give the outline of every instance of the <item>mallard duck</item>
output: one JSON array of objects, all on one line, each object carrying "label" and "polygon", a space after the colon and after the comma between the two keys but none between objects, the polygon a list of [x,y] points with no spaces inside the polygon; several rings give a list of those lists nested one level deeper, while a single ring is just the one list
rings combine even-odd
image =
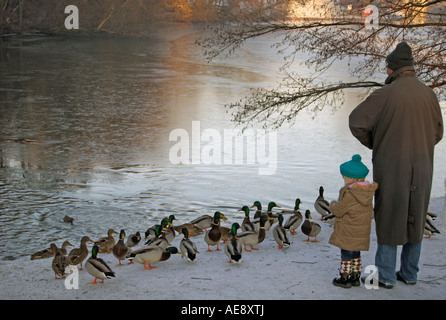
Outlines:
[{"label": "mallard duck", "polygon": [[227,255],[229,259],[228,263],[236,262],[234,263],[239,263],[243,261],[241,261],[243,248],[242,243],[238,237],[237,236],[237,231],[240,227],[241,226],[237,223],[233,223],[231,229],[231,238],[226,242],[224,250],[225,254]]},{"label": "mallard duck", "polygon": [[160,224],[163,232],[164,231],[165,231],[168,225],[169,225],[169,221],[168,217],[164,217],[161,221]]},{"label": "mallard duck", "polygon": [[134,234],[129,235],[127,239],[126,245],[131,248],[137,246],[141,240],[141,236],[139,231]]},{"label": "mallard duck", "polygon": [[74,264],[72,263],[70,258],[66,256],[61,254],[57,247],[53,242],[50,246],[51,251],[56,253],[52,261],[52,268],[55,274],[55,279],[60,279],[64,278],[67,274],[66,268],[70,265]]},{"label": "mallard duck", "polygon": [[128,259],[143,264],[145,269],[150,270],[153,268],[156,268],[156,266],[151,266],[151,264],[161,261],[168,260],[172,254],[179,254],[183,253],[179,251],[176,247],[169,247],[165,249],[158,246],[149,246],[137,250],[133,252],[129,255]]},{"label": "mallard duck", "polygon": [[129,246],[128,246],[124,243],[125,235],[125,231],[121,229],[118,242],[112,247],[112,251],[113,255],[117,258],[119,262],[118,265],[122,267],[121,260],[125,260],[127,256],[131,253],[131,250]]},{"label": "mallard duck", "polygon": [[205,238],[205,242],[207,243],[208,247],[208,248],[207,252],[211,252],[210,246],[214,246],[217,245],[217,249],[214,251],[220,251],[220,250],[218,245],[222,235],[220,227],[220,219],[225,219],[224,215],[218,211],[213,214],[215,215],[214,216],[212,226],[210,230],[206,231]]},{"label": "mallard duck", "polygon": [[320,186],[319,191],[319,195],[315,201],[314,204],[314,206],[316,210],[321,216],[321,221],[325,215],[332,213],[331,212],[329,209],[329,203],[328,201],[324,199],[324,190],[323,186]]},{"label": "mallard duck", "polygon": [[[55,256],[55,252],[50,249],[52,248],[48,248],[43,250],[42,250],[35,253],[31,255],[31,260],[45,259],[50,258]],[[72,244],[68,241],[64,241],[61,248],[58,248],[58,249],[62,255],[67,255],[67,246],[72,246]]]},{"label": "mallard duck", "polygon": [[191,262],[195,261],[196,257],[199,252],[194,242],[192,242],[189,238],[189,232],[187,228],[183,228],[180,233],[182,233],[184,236],[180,243],[180,250],[182,254],[183,257],[187,258],[188,261]]},{"label": "mallard duck", "polygon": [[332,226],[334,226],[336,219],[335,220],[335,215],[332,213],[330,213],[326,215],[321,219],[326,223],[327,223]]},{"label": "mallard duck", "polygon": [[155,237],[155,229],[156,225],[154,225],[150,227],[146,230],[145,235],[145,239],[146,241],[153,240]]},{"label": "mallard duck", "polygon": [[260,201],[254,201],[253,205],[249,208],[253,208],[256,207],[257,209],[255,213],[253,218],[254,220],[260,218],[260,217],[262,214],[262,206]]},{"label": "mallard duck", "polygon": [[213,220],[213,217],[209,215],[203,215],[191,221],[190,223],[198,227],[207,231],[207,229],[211,228]]},{"label": "mallard duck", "polygon": [[168,223],[168,218],[163,218],[160,224],[156,224],[148,228],[145,233],[145,239],[144,239],[146,242],[147,243],[157,238],[160,235],[156,235],[155,228],[156,230],[157,226],[161,226],[161,232],[165,229]]},{"label": "mallard duck", "polygon": [[269,202],[268,206],[268,210],[267,213],[270,218],[272,218],[272,220],[269,220],[270,225],[268,229],[268,225],[267,227],[268,221],[267,224],[266,223],[267,231],[274,223],[278,222],[278,214],[274,214],[272,213],[272,209],[276,207],[277,208],[282,208],[274,202]]},{"label": "mallard duck", "polygon": [[165,234],[162,233],[162,226],[160,225],[156,225],[155,228],[155,238],[151,239],[153,240],[148,240],[145,244],[145,245],[152,246],[158,246],[164,249],[166,249],[169,245],[169,241],[166,239]]},{"label": "mallard duck", "polygon": [[424,229],[424,235],[426,235],[425,239],[426,238],[429,238],[433,235],[440,234],[440,231],[434,226],[432,216],[428,213],[426,216],[426,221]]},{"label": "mallard duck", "polygon": [[311,241],[314,242],[318,242],[316,236],[320,233],[321,229],[321,227],[318,223],[310,221],[311,217],[311,214],[309,210],[306,210],[305,215],[305,220],[301,227],[301,231],[306,235],[308,236],[307,240],[305,240],[306,242],[310,241],[310,236],[315,238]]},{"label": "mallard duck", "polygon": [[433,213],[428,211],[427,214],[430,218],[432,220],[436,220],[437,219],[437,215]]},{"label": "mallard duck", "polygon": [[64,241],[61,248],[58,248],[61,254],[63,255],[67,255],[68,253],[67,247],[69,246],[73,246],[70,242],[66,240],[67,241]]},{"label": "mallard duck", "polygon": [[[268,219],[265,224],[265,227],[267,231],[271,228],[272,225],[278,221],[277,218],[278,217],[277,214],[273,214],[271,210],[275,207],[280,208],[275,202],[269,202],[267,212],[260,212],[261,216],[265,215],[272,219]],[[253,223],[258,230],[259,227],[260,218],[255,218],[253,222]],[[258,203],[256,205],[259,209],[258,202],[257,200],[254,204]],[[256,214],[260,211],[258,210],[257,210]]]},{"label": "mallard duck", "polygon": [[63,220],[65,223],[69,223],[73,224],[73,222],[75,219],[67,215],[65,215],[63,219]]},{"label": "mallard duck", "polygon": [[73,245],[67,240],[65,240],[62,244],[62,248],[58,248],[61,254],[63,254],[65,257],[68,253],[68,251],[67,247],[72,247]]},{"label": "mallard duck", "polygon": [[83,270],[82,265],[83,261],[87,258],[89,251],[86,244],[88,242],[94,242],[87,236],[83,236],[81,240],[81,243],[79,248],[72,249],[69,253],[68,256],[70,258],[73,265],[77,265],[80,264],[80,266],[79,270]]},{"label": "mallard duck", "polygon": [[[252,247],[262,242],[265,238],[266,233],[265,228],[266,230],[265,223],[268,221],[272,219],[266,215],[264,215],[260,217],[259,228],[259,230],[253,231],[245,231],[237,235],[241,242],[244,246],[245,251],[258,250],[259,249]],[[251,246],[251,250],[246,249],[247,244]]]},{"label": "mallard duck", "polygon": [[221,243],[225,244],[230,238],[231,236],[231,229],[227,227],[220,226],[221,236]]},{"label": "mallard duck", "polygon": [[255,230],[255,226],[254,225],[251,221],[249,216],[250,212],[250,208],[247,206],[243,206],[242,208],[237,211],[244,211],[245,215],[241,227],[242,228],[246,231],[250,231]]},{"label": "mallard duck", "polygon": [[301,202],[300,198],[296,198],[294,208],[292,209],[283,209],[279,212],[281,213],[284,214],[293,214],[300,210],[300,206]]},{"label": "mallard duck", "polygon": [[173,226],[173,228],[177,233],[181,233],[181,230],[184,228],[188,229],[189,237],[194,237],[203,233],[204,233],[204,230],[191,223],[185,223],[177,226]]},{"label": "mallard duck", "polygon": [[294,235],[296,234],[296,229],[300,226],[303,221],[303,217],[299,209],[300,204],[301,202],[299,198],[298,197],[295,201],[295,206],[293,211],[293,215],[289,216],[284,226],[285,229],[290,231],[291,234]]},{"label": "mallard duck", "polygon": [[283,215],[279,213],[278,216],[278,224],[274,227],[273,232],[273,236],[277,243],[279,249],[290,246],[290,242],[287,236],[287,234],[286,230],[283,226]]},{"label": "mallard duck", "polygon": [[113,236],[113,234],[114,234],[118,233],[114,230],[112,229],[109,229],[106,237],[103,237],[93,243],[96,245],[98,245],[99,249],[99,252],[103,253],[104,252],[110,253],[111,252],[111,248],[115,245],[116,242]]},{"label": "mallard duck", "polygon": [[[207,231],[207,229],[211,228],[213,224],[214,219],[212,216],[208,215],[203,215],[191,221],[190,223],[198,227]],[[221,218],[225,221],[226,221],[226,217],[224,216]]]},{"label": "mallard duck", "polygon": [[[111,279],[116,278],[116,274],[111,269],[103,259],[97,257],[99,250],[98,245],[94,245],[91,252],[91,256],[85,263],[85,268],[89,274],[96,278],[93,280],[95,281],[88,283],[91,284],[103,283],[105,279]],[[103,280],[99,282],[97,281],[98,278]]]},{"label": "mallard duck", "polygon": [[177,220],[176,219],[174,215],[170,215],[167,219],[167,224],[165,223],[166,221],[164,218],[161,224],[165,238],[167,239],[168,243],[171,243],[175,238],[175,231],[173,227],[173,220]]}]

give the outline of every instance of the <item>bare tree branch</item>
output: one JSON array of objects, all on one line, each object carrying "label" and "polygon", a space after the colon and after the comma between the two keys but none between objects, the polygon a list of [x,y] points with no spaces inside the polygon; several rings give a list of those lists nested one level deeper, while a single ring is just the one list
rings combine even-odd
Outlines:
[{"label": "bare tree branch", "polygon": [[[446,99],[446,63],[445,59],[446,19],[446,1],[432,0],[413,0],[409,2],[401,0],[382,0],[375,3],[379,8],[379,23],[371,28],[367,28],[360,12],[348,12],[328,1],[297,0],[293,1],[277,1],[274,10],[270,5],[266,16],[261,5],[248,7],[226,8],[222,9],[220,18],[225,22],[210,28],[210,35],[196,42],[203,47],[205,58],[210,61],[221,54],[231,54],[250,39],[267,36],[276,40],[273,46],[279,54],[284,56],[284,62],[281,68],[284,80],[274,89],[253,88],[250,95],[227,106],[232,112],[234,122],[247,125],[254,121],[262,123],[266,127],[279,127],[285,122],[293,122],[300,110],[309,109],[316,112],[326,106],[337,107],[343,103],[343,90],[348,89],[368,89],[381,86],[384,84],[367,80],[376,75],[377,70],[384,70],[384,59],[397,43],[403,40],[409,42],[413,49],[417,74],[421,81],[436,89],[440,99]],[[327,80],[323,83],[317,79],[323,74],[325,79],[333,68],[334,63],[346,59],[346,72],[354,81]],[[289,7],[299,14],[309,8],[314,10],[314,17],[303,16],[291,17]],[[308,76],[296,76],[296,70],[302,70],[298,73]],[[302,62],[302,56],[307,57]]]}]

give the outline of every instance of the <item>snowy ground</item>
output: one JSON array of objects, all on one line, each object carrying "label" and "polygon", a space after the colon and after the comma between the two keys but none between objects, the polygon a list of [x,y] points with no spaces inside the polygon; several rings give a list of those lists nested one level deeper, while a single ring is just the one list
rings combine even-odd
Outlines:
[{"label": "snowy ground", "polygon": [[[366,289],[364,285],[349,289],[338,288],[332,285],[331,280],[337,276],[340,256],[339,249],[327,243],[333,228],[327,224],[323,224],[317,243],[303,242],[306,238],[300,231],[292,238],[293,244],[288,248],[279,250],[269,230],[265,241],[258,246],[260,250],[244,253],[241,264],[229,264],[223,251],[215,252],[206,252],[207,247],[202,235],[192,238],[196,243],[200,252],[195,263],[188,262],[179,255],[172,256],[169,260],[155,264],[157,268],[150,271],[144,269],[141,264],[117,266],[117,261],[112,254],[101,254],[117,274],[117,278],[98,285],[86,284],[94,279],[84,270],[79,271],[79,289],[66,289],[64,280],[55,280],[51,265],[51,259],[31,261],[25,258],[13,261],[0,262],[0,299],[51,299],[87,300],[94,299],[113,300],[117,299],[178,300],[304,300],[347,299],[361,300],[424,299],[446,300],[446,237],[444,233],[423,241],[419,280],[415,286],[409,286],[400,282],[392,289]],[[434,222],[440,230],[443,219],[444,197],[431,200],[430,210],[438,215],[438,219]],[[372,230],[371,251],[363,252],[363,266],[373,265],[376,246],[376,236]],[[183,236],[177,236],[172,245],[178,245]],[[223,224],[228,225],[233,221],[228,221]]]}]

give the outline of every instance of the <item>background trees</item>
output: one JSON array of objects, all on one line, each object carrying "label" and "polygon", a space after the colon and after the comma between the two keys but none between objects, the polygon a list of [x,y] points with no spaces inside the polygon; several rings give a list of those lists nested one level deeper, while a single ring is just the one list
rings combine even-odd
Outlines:
[{"label": "background trees", "polygon": [[[372,2],[379,12],[378,24],[366,26],[363,10],[370,2],[350,0],[339,1],[311,0],[297,0],[293,1],[260,1],[264,6],[239,6],[237,10],[220,10],[220,20],[231,23],[222,23],[213,27],[210,35],[198,42],[203,46],[207,59],[211,60],[220,54],[229,54],[241,46],[246,40],[267,35],[275,35],[277,52],[283,54],[285,61],[282,67],[283,81],[274,89],[254,88],[249,96],[228,106],[232,111],[234,121],[240,124],[247,124],[257,120],[266,127],[278,128],[285,122],[293,122],[297,113],[304,109],[310,108],[316,111],[328,105],[335,107],[342,105],[344,90],[357,88],[366,89],[382,86],[383,79],[374,82],[378,69],[384,74],[385,58],[398,42],[405,40],[412,46],[415,59],[415,68],[420,79],[435,90],[441,99],[445,99],[446,75],[446,20],[445,1],[429,0],[384,0]],[[333,64],[345,59],[345,70],[343,78],[327,78],[328,71],[333,70]],[[302,53],[306,57],[299,68],[294,67]]]},{"label": "background trees", "polygon": [[[172,21],[184,23],[205,22],[209,24],[208,35],[196,42],[203,47],[204,56],[210,61],[221,54],[231,54],[249,39],[269,35],[274,37],[277,53],[285,56],[281,70],[283,78],[276,88],[253,88],[251,94],[239,101],[227,105],[232,111],[234,121],[244,125],[254,120],[259,121],[266,127],[279,127],[285,122],[294,120],[297,113],[304,109],[310,108],[316,111],[328,105],[335,107],[342,105],[345,89],[367,89],[382,86],[382,78],[376,78],[377,70],[384,69],[384,59],[398,42],[405,40],[412,46],[418,76],[425,83],[435,89],[440,99],[446,99],[446,0],[328,0],[62,0],[58,1],[36,0],[0,0],[0,34],[27,32],[64,32],[64,8],[71,3],[79,8],[81,31],[100,31],[129,35],[144,36],[154,28],[160,28],[160,24]],[[334,78],[327,77],[339,61],[345,61],[345,70],[342,77]],[[377,9],[378,19],[372,19],[373,24],[367,24],[365,20],[370,19],[363,10],[368,4]]]},{"label": "background trees", "polygon": [[188,23],[198,21],[210,22],[216,19],[218,0],[59,0],[55,1],[41,0],[0,0],[0,34],[27,32],[57,32],[64,31],[64,8],[69,5],[76,5],[80,13],[80,25],[81,31],[103,31],[112,33],[129,34],[140,36],[148,29],[160,23],[175,21]]}]

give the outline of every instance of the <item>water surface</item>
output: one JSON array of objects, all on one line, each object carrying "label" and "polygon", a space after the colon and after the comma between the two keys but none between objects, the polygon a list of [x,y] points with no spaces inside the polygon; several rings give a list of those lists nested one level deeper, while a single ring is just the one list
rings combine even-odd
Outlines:
[{"label": "water surface", "polygon": [[[247,146],[240,165],[234,159],[229,163],[222,161],[228,150],[221,148],[222,164],[172,164],[168,154],[175,142],[168,139],[174,129],[185,129],[192,143],[193,121],[200,121],[200,135],[209,128],[223,136],[225,131],[235,128],[223,104],[238,100],[249,92],[250,87],[276,85],[280,76],[277,70],[282,60],[270,49],[271,39],[252,40],[233,57],[216,59],[213,63],[205,63],[193,41],[200,33],[199,28],[183,27],[142,39],[103,36],[41,36],[9,39],[0,43],[0,147],[1,151],[0,182],[0,261],[29,255],[53,242],[60,244],[66,239],[77,245],[83,234],[95,238],[105,235],[108,228],[125,229],[128,234],[137,231],[143,232],[169,214],[175,214],[180,222],[186,222],[202,214],[212,214],[218,209],[229,217],[230,222],[241,221],[239,208],[259,200],[265,205],[271,200],[284,207],[292,207],[295,198],[302,198],[302,209],[312,209],[320,185],[325,185],[327,199],[334,199],[342,183],[338,167],[355,153],[360,153],[370,168],[371,152],[360,145],[350,134],[347,123],[348,114],[360,101],[357,92],[347,92],[345,108],[334,112],[327,108],[313,119],[312,114],[302,111],[294,126],[281,128],[277,134],[277,167],[273,175],[259,175],[260,163],[247,164]],[[433,197],[444,195],[443,181],[446,176],[445,163],[445,144],[443,140],[437,147]],[[66,214],[76,219],[73,225],[61,222]]]}]

